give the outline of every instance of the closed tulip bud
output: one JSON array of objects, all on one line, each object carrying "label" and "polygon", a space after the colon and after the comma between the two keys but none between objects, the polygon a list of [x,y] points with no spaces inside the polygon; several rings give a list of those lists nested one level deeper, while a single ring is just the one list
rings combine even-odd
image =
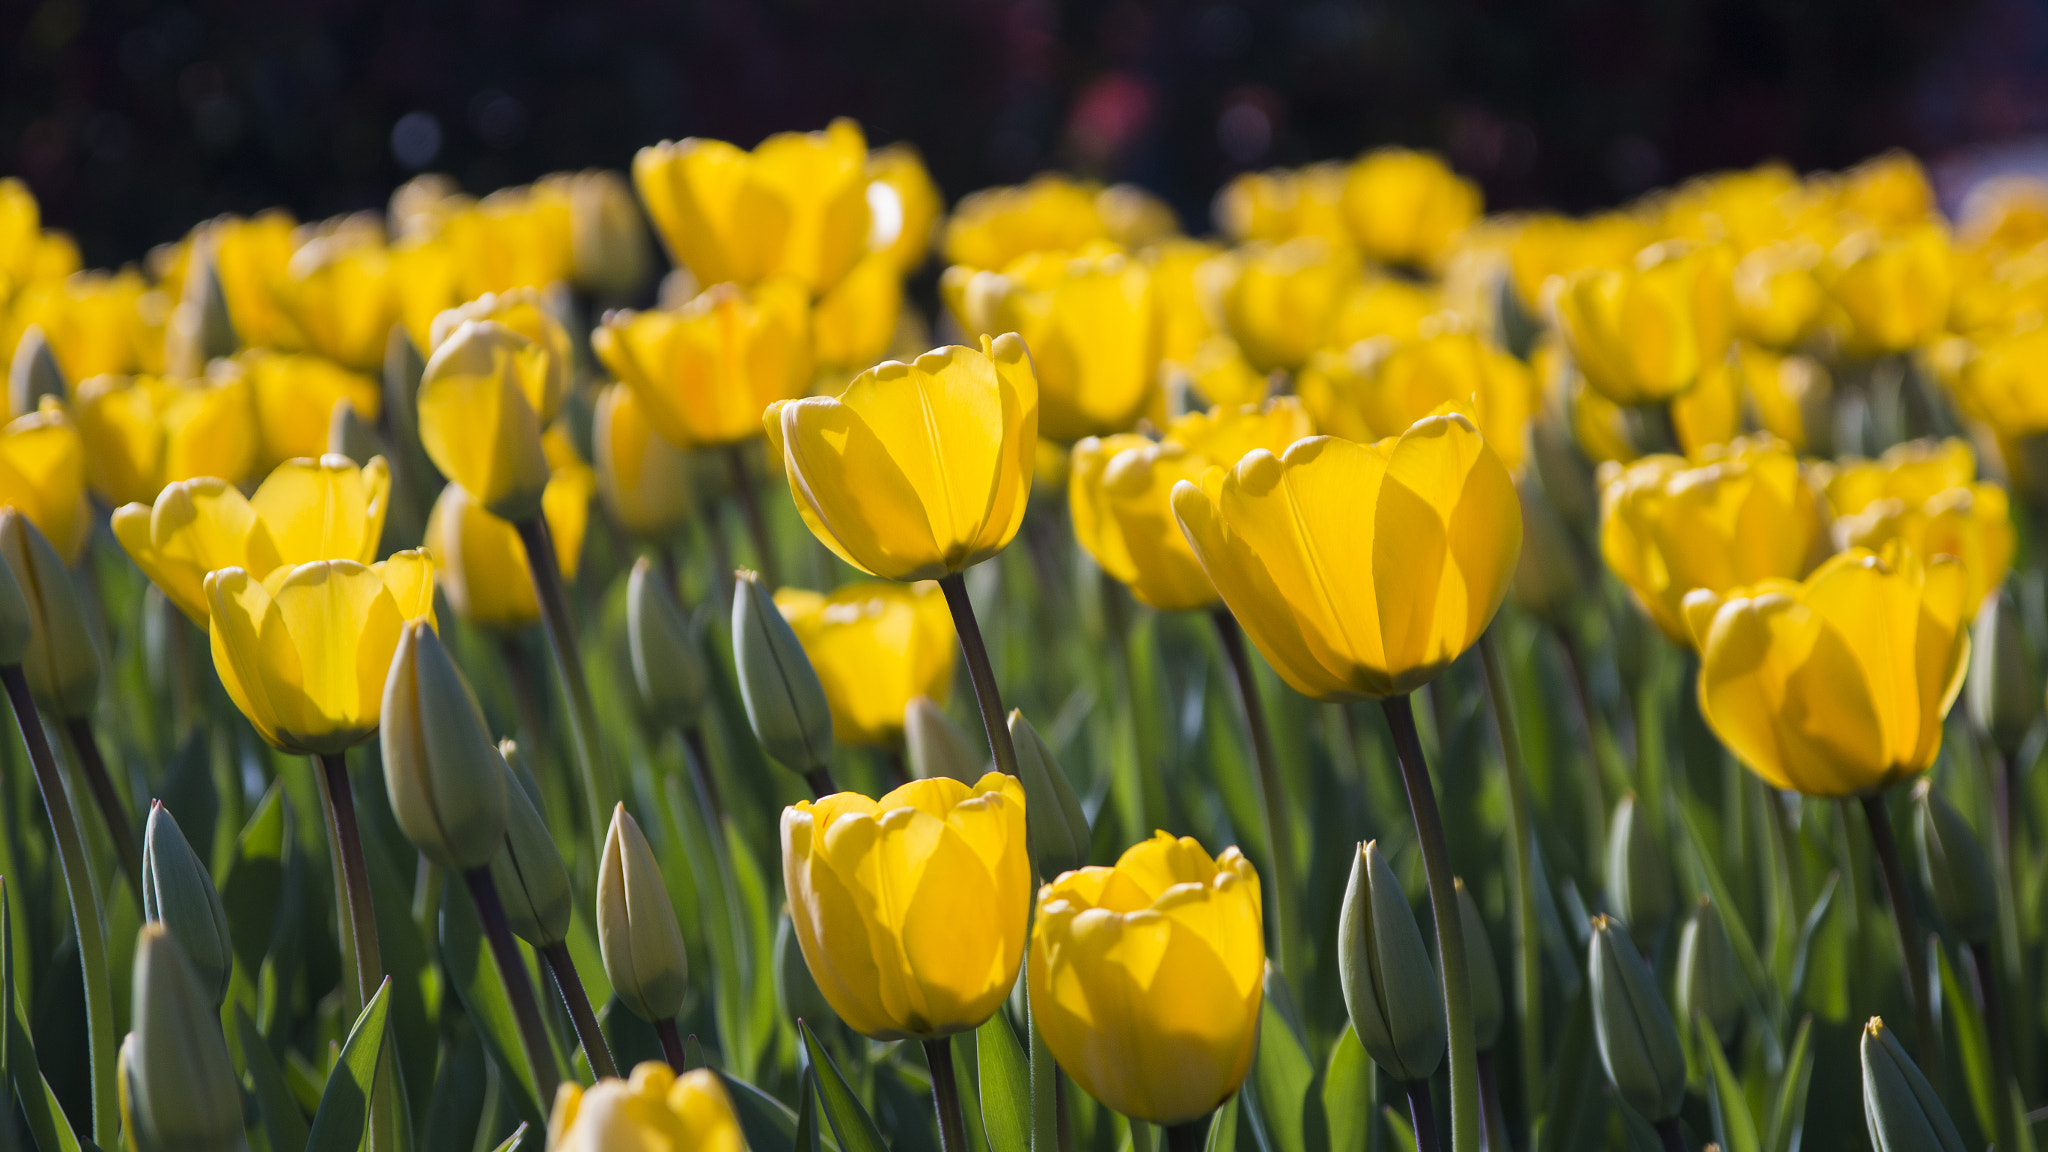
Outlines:
[{"label": "closed tulip bud", "polygon": [[0,563],[0,667],[17,666],[22,663],[31,642],[34,626],[28,602],[10,566]]},{"label": "closed tulip bud", "polygon": [[749,722],[762,747],[773,759],[799,774],[828,765],[832,744],[832,714],[821,682],[796,635],[755,573],[743,570],[737,574],[732,623],[736,675]]},{"label": "closed tulip bud", "polygon": [[[1454,878],[1468,956],[1468,976],[1475,1043],[1481,1051],[1490,1050],[1497,1042],[1504,1018],[1504,1001],[1500,974],[1484,920],[1475,901],[1461,878]],[[1440,992],[1433,988],[1431,994],[1440,998]]]},{"label": "closed tulip bud", "polygon": [[688,987],[688,962],[678,920],[651,849],[636,821],[620,803],[615,808],[605,842],[598,880],[596,922],[605,973],[621,1001],[638,1016],[651,1023],[671,1020],[680,1012]]},{"label": "closed tulip bud", "polygon": [[912,698],[906,705],[904,715],[904,737],[911,776],[920,779],[949,777],[971,785],[991,769],[984,746],[970,737],[928,697],[920,695]]},{"label": "closed tulip bud", "polygon": [[1609,903],[1639,946],[1647,949],[1657,938],[1676,909],[1672,875],[1661,837],[1644,815],[1633,793],[1624,796],[1616,807],[1610,825],[1606,865]]},{"label": "closed tulip bud", "polygon": [[11,505],[29,518],[54,545],[67,564],[77,562],[89,537],[92,519],[85,493],[87,473],[85,444],[75,423],[54,398],[35,411],[15,418],[0,429],[0,505]]},{"label": "closed tulip bud", "polygon": [[633,390],[649,423],[675,446],[727,444],[760,436],[762,409],[771,403],[805,395],[813,375],[809,304],[801,286],[777,279],[746,290],[732,283],[718,283],[675,309],[611,312],[592,334],[592,349],[612,375]]},{"label": "closed tulip bud", "polygon": [[1977,730],[2010,759],[2015,755],[2042,709],[2041,687],[2026,646],[2018,605],[2009,591],[2002,587],[1994,597],[1988,598],[1973,625],[1969,669],[1965,683],[1967,711]]},{"label": "closed tulip bud", "polygon": [[507,800],[505,836],[490,864],[491,875],[502,900],[512,932],[538,949],[566,940],[573,912],[573,894],[565,864],[538,809],[538,802],[512,766],[518,754],[515,743],[507,739],[498,745]]},{"label": "closed tulip bud", "polygon": [[405,625],[390,664],[383,696],[379,735],[386,786],[395,819],[408,839],[431,861],[462,874],[489,865],[505,841],[507,820],[506,769],[474,697],[430,623],[420,619]]},{"label": "closed tulip bud", "polygon": [[693,513],[690,461],[686,452],[656,433],[630,387],[615,383],[600,391],[595,409],[592,433],[593,462],[599,495],[617,523],[631,535],[662,542],[673,537]]},{"label": "closed tulip bud", "polygon": [[687,725],[695,722],[705,702],[709,678],[698,645],[696,631],[651,561],[643,557],[637,561],[629,578],[627,635],[635,681],[647,713]]},{"label": "closed tulip bud", "polygon": [[572,278],[577,286],[605,300],[630,299],[646,285],[652,271],[651,242],[627,181],[613,170],[589,170],[556,178],[566,186],[570,219]]},{"label": "closed tulip bud", "polygon": [[42,327],[32,323],[21,334],[10,365],[9,392],[10,411],[17,413],[33,412],[38,408],[42,397],[47,396],[62,400],[68,393],[64,375]]},{"label": "closed tulip bud", "polygon": [[1991,868],[1979,837],[1949,801],[1933,788],[1931,780],[1921,779],[1914,787],[1916,828],[1922,874],[1941,918],[1958,937],[1974,945],[1990,941],[1996,926],[1995,885]]},{"label": "closed tulip bud", "polygon": [[775,941],[774,970],[781,1007],[786,1017],[815,1025],[835,1018],[830,1005],[823,996],[804,959],[790,914],[786,907],[778,921]]},{"label": "closed tulip bud", "polygon": [[1589,964],[1594,1027],[1601,1058],[1609,1078],[1625,1102],[1654,1124],[1676,1116],[1683,1101],[1686,1082],[1686,1061],[1677,1030],[1650,969],[1639,952],[1609,917],[1593,917]]},{"label": "closed tulip bud", "polygon": [[1039,734],[1019,710],[1011,710],[1007,724],[1017,751],[1020,776],[1027,800],[1027,818],[1034,858],[1039,876],[1052,879],[1086,864],[1092,836],[1086,813],[1067,776]]},{"label": "closed tulip bud", "polygon": [[425,361],[420,349],[404,325],[393,325],[388,337],[382,371],[382,410],[395,445],[402,445],[407,452],[416,454],[422,451],[418,444],[418,428],[416,415],[417,395],[423,378]]},{"label": "closed tulip bud", "polygon": [[1596,586],[1595,576],[1579,545],[1548,496],[1533,469],[1517,480],[1523,528],[1523,542],[1511,588],[1519,604],[1554,626],[1563,626],[1570,618],[1574,606],[1588,588]]},{"label": "closed tulip bud", "polygon": [[225,910],[217,887],[166,807],[153,801],[145,833],[142,882],[142,913],[146,922],[162,924],[178,942],[201,987],[210,992],[217,1007],[227,995],[233,964],[233,946]]},{"label": "closed tulip bud", "polygon": [[1879,1017],[1872,1017],[1864,1029],[1860,1044],[1864,1115],[1871,1144],[1877,1152],[1966,1152],[1967,1147],[1936,1092]]},{"label": "closed tulip bud", "polygon": [[25,677],[38,700],[60,719],[71,720],[89,715],[94,705],[101,672],[100,662],[71,573],[45,536],[18,509],[0,507],[0,555],[10,569],[30,611],[31,638],[21,663]]},{"label": "closed tulip bud", "polygon": [[189,360],[187,375],[193,375],[209,361],[232,356],[243,344],[231,315],[229,302],[216,257],[199,246],[186,273],[182,300],[172,320],[173,331],[166,339],[184,349],[182,358]]},{"label": "closed tulip bud", "polygon": [[538,515],[549,472],[541,437],[542,420],[524,383],[551,370],[542,363],[548,354],[526,337],[495,321],[466,321],[439,344],[426,366],[417,399],[421,442],[437,468],[450,480],[463,486],[496,516],[517,523]]},{"label": "closed tulip bud", "polygon": [[[802,645],[823,686],[832,713],[834,735],[842,744],[893,745],[905,731],[906,709],[914,698],[927,697],[942,704],[951,692],[958,644],[944,596],[936,584],[863,581],[842,586],[828,594],[793,588],[778,589],[773,600]],[[981,769],[966,779],[979,779]]]},{"label": "closed tulip bud", "polygon": [[1743,978],[1734,949],[1719,910],[1704,893],[1680,935],[1676,989],[1678,1009],[1684,1018],[1704,1022],[1724,1045],[1731,1040],[1745,1003]]},{"label": "closed tulip bud", "polygon": [[241,1147],[245,1132],[240,1084],[230,1059],[215,1000],[201,983],[177,941],[162,924],[144,925],[138,937],[133,968],[132,1029],[123,1048],[138,1144],[165,1152],[230,1152]]},{"label": "closed tulip bud", "polygon": [[606,1078],[587,1089],[573,1080],[564,1081],[558,1090],[547,1126],[545,1152],[650,1152],[655,1149],[690,1149],[694,1152],[747,1152],[743,1132],[720,1074],[705,1067],[678,1074],[661,1062],[648,1061],[636,1066],[629,1079]]},{"label": "closed tulip bud", "polygon": [[1338,943],[1341,982],[1347,1010],[1359,1040],[1373,1060],[1392,1077],[1405,1084],[1429,1079],[1441,1063],[1447,1042],[1444,1010],[1435,967],[1405,895],[1375,842],[1367,842],[1354,857],[1340,915]]}]

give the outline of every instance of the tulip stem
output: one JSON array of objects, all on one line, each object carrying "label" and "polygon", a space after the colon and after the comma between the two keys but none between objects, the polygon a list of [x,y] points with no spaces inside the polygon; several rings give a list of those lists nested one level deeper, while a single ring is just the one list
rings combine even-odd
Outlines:
[{"label": "tulip stem", "polygon": [[756,556],[759,574],[770,589],[780,588],[779,569],[763,510],[753,486],[746,459],[744,442],[735,442],[725,446],[724,453],[728,462],[732,487],[739,503]]},{"label": "tulip stem", "polygon": [[540,949],[540,954],[563,1001],[592,1071],[598,1078],[617,1078],[619,1074],[582,982],[565,944],[558,941]]},{"label": "tulip stem", "polygon": [[1656,1123],[1654,1127],[1666,1152],[1688,1152],[1677,1118],[1671,1117]]},{"label": "tulip stem", "polygon": [[[104,932],[81,832],[20,664],[0,667],[0,681],[4,683],[51,824],[66,885],[80,951],[87,1018],[94,1144],[109,1148],[116,1147],[120,1125],[116,1083],[116,1049]],[[6,988],[5,995],[11,998],[15,990]]]},{"label": "tulip stem", "polygon": [[549,645],[568,703],[573,742],[595,846],[603,845],[616,792],[598,745],[597,719],[549,530],[544,519],[539,515],[515,525],[526,552]]},{"label": "tulip stem", "polygon": [[1301,920],[1296,902],[1297,884],[1293,828],[1268,722],[1242,629],[1228,607],[1219,605],[1210,611],[1211,618],[1227,659],[1227,668],[1244,710],[1260,791],[1272,866],[1279,965],[1294,987],[1305,987],[1305,974],[1300,969],[1307,956],[1300,943]]},{"label": "tulip stem", "polygon": [[839,791],[826,765],[818,765],[804,771],[804,777],[813,794],[813,799],[821,799]]},{"label": "tulip stem", "polygon": [[383,980],[378,933],[367,872],[367,865],[352,797],[352,790],[344,754],[324,753],[316,756],[323,801],[337,870],[340,874],[347,914],[344,926],[355,970],[356,1009],[368,1004]]},{"label": "tulip stem", "polygon": [[1165,1130],[1167,1152],[1202,1152],[1206,1145],[1212,1114],[1181,1123],[1167,1126]]},{"label": "tulip stem", "polygon": [[1442,821],[1415,725],[1410,697],[1404,694],[1385,698],[1381,703],[1394,741],[1424,862],[1441,965],[1441,979],[1447,1013],[1453,1152],[1478,1152],[1479,1109],[1476,1052],[1469,989],[1468,958]]},{"label": "tulip stem", "polygon": [[1910,1003],[1913,1007],[1921,1057],[1921,1070],[1938,1089],[1940,1082],[1941,1035],[1933,1019],[1929,996],[1925,951],[1918,932],[1909,889],[1882,792],[1870,792],[1860,798],[1892,909],[1901,945]]},{"label": "tulip stem", "polygon": [[932,1088],[941,1139],[941,1152],[970,1152],[952,1056],[951,1037],[922,1041],[932,1080]]},{"label": "tulip stem", "polygon": [[123,870],[139,902],[141,898],[143,869],[140,843],[129,817],[126,806],[113,784],[92,727],[85,717],[76,717],[66,721],[66,727],[77,753],[79,766],[116,846]]},{"label": "tulip stem", "polygon": [[1404,1083],[1403,1087],[1408,1099],[1413,1134],[1417,1152],[1437,1152],[1439,1145],[1434,1108],[1430,1093],[1428,1079],[1420,1079]]},{"label": "tulip stem", "polygon": [[1579,643],[1568,628],[1558,627],[1554,631],[1566,670],[1574,702],[1586,740],[1587,770],[1580,777],[1585,787],[1587,855],[1593,861],[1604,860],[1607,817],[1608,810],[1600,752],[1600,719],[1594,705]]},{"label": "tulip stem", "polygon": [[1485,1050],[1478,1054],[1478,1073],[1481,1092],[1481,1135],[1482,1145],[1486,1152],[1512,1152],[1512,1144],[1507,1134],[1507,1125],[1500,1098],[1498,1077],[1492,1050]]},{"label": "tulip stem", "polygon": [[653,1026],[661,1045],[665,1060],[676,1074],[680,1075],[688,1070],[687,1055],[677,1026],[673,1018],[654,1022]]},{"label": "tulip stem", "polygon": [[542,1021],[535,992],[488,866],[469,870],[463,874],[497,964],[516,1021],[541,1100],[552,1102],[560,1080],[551,1041]]},{"label": "tulip stem", "polygon": [[2020,1148],[2014,1123],[2015,1116],[2011,1098],[2013,1079],[2013,1062],[2007,1023],[2002,1014],[2002,997],[1998,987],[1999,978],[1989,941],[1974,941],[1969,946],[1976,977],[1976,989],[1979,1011],[1985,1025],[1992,1066],[1994,1123],[1997,1148]]},{"label": "tulip stem", "polygon": [[968,667],[996,770],[1011,777],[1021,779],[1014,747],[1007,725],[1007,717],[973,607],[961,573],[953,572],[942,578],[939,583],[945,595]]},{"label": "tulip stem", "polygon": [[1537,1119],[1543,1074],[1542,987],[1535,895],[1532,822],[1527,779],[1508,680],[1491,627],[1481,635],[1479,644],[1488,696],[1502,750],[1511,816],[1511,837],[1514,866],[1516,975],[1523,1082],[1532,1126]]}]

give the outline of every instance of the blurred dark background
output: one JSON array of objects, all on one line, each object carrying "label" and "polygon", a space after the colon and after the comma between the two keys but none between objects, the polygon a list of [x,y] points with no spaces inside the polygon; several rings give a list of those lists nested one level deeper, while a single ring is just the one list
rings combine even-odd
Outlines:
[{"label": "blurred dark background", "polygon": [[1197,0],[590,0],[560,9],[520,0],[173,0],[0,0],[0,173],[24,176],[43,203],[47,223],[75,233],[90,265],[120,264],[213,214],[283,204],[303,218],[383,205],[390,188],[419,170],[447,171],[475,193],[568,167],[626,167],[636,147],[661,138],[709,134],[749,145],[773,130],[818,127],[837,113],[858,117],[874,141],[915,141],[948,197],[1054,166],[1139,182],[1169,198],[1193,230],[1207,230],[1209,198],[1236,171],[1347,155],[1385,141],[1435,147],[1484,184],[1490,206],[1589,208],[1701,170],[1780,157],[1802,167],[1842,165],[1894,145],[1961,167],[2048,130],[2048,0]]}]

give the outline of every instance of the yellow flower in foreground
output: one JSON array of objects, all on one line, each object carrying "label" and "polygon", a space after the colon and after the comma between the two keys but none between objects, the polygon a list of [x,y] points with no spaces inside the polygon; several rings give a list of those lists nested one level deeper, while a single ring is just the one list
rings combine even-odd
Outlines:
[{"label": "yellow flower in foreground", "polygon": [[148,377],[101,376],[85,380],[76,391],[76,419],[87,448],[88,478],[94,492],[112,504],[153,501],[168,482],[210,475],[238,484],[253,471],[258,448],[254,405],[246,379],[237,373],[223,373],[201,381],[180,382]]},{"label": "yellow flower in foreground", "polygon": [[1409,692],[1427,682],[1478,639],[1505,595],[1519,553],[1521,525],[1518,497],[1507,469],[1466,416],[1446,412],[1428,417],[1396,437],[1365,445],[1323,436],[1297,441],[1280,456],[1254,450],[1230,469],[1212,468],[1199,484],[1177,484],[1171,497],[1174,514],[1219,593],[1270,664],[1295,689],[1318,700],[1378,699]]},{"label": "yellow flower in foreground", "polygon": [[774,593],[774,602],[794,632],[821,681],[833,719],[834,737],[843,744],[880,744],[896,740],[903,730],[905,706],[915,697],[925,696],[942,705],[950,694],[957,644],[949,610],[937,584],[864,581],[843,586],[828,594],[788,587]]},{"label": "yellow flower in foreground", "polygon": [[854,1030],[875,1039],[933,1039],[976,1028],[999,1008],[1015,982],[1025,943],[1031,880],[1023,786],[1013,777],[988,772],[972,787],[946,776],[914,781],[874,801],[855,793],[841,793],[784,809],[781,825],[783,871],[795,932],[808,968],[834,1011]]},{"label": "yellow flower in foreground", "polygon": [[1447,254],[1460,233],[1480,216],[1481,196],[1477,185],[1456,175],[1436,154],[1388,147],[1368,153],[1349,167],[1341,204],[1357,242],[1367,256],[1381,262],[1435,268]]},{"label": "yellow flower in foreground", "polygon": [[2016,545],[2007,491],[1996,483],[1976,480],[1975,457],[1967,441],[1957,438],[1944,441],[1916,441],[1892,447],[1878,461],[1848,459],[1822,471],[1824,490],[1836,515],[1833,528],[1838,548],[1862,547],[1877,551],[1896,539],[1922,558],[1948,556],[1960,561],[1969,579],[1964,614],[1972,618],[1986,594],[2003,583],[2012,563]]},{"label": "yellow flower in foreground", "polygon": [[1724,354],[1731,334],[1730,266],[1726,251],[1717,247],[1692,248],[1679,241],[1644,250],[1633,267],[1584,270],[1565,279],[1554,299],[1555,316],[1566,346],[1590,386],[1615,403],[1627,406],[1667,401],[1693,387],[1704,368]]},{"label": "yellow flower in foreground", "polygon": [[40,411],[18,417],[0,428],[0,505],[13,505],[46,536],[68,564],[77,562],[89,537],[92,519],[85,495],[86,452],[79,430],[55,399],[46,397]]},{"label": "yellow flower in foreground", "polygon": [[432,620],[432,562],[423,552],[407,550],[368,567],[354,560],[324,560],[292,567],[280,567],[260,581],[238,566],[212,572],[205,579],[214,663],[228,694],[260,734],[278,749],[297,754],[338,754],[376,733],[386,676],[403,625],[414,618]]},{"label": "yellow flower in foreground", "polygon": [[1040,889],[1028,973],[1033,1019],[1061,1067],[1090,1095],[1126,1117],[1167,1125],[1204,1117],[1239,1088],[1254,1052],[1262,1004],[1265,963],[1260,885],[1254,868],[1234,846],[1212,859],[1195,840],[1161,833],[1126,850],[1113,868],[1087,867],[1064,874]]},{"label": "yellow flower in foreground", "polygon": [[678,1075],[662,1062],[647,1061],[633,1069],[630,1079],[606,1078],[587,1089],[571,1078],[559,1086],[547,1127],[545,1152],[745,1152],[744,1137],[727,1091],[717,1073],[703,1067]]},{"label": "yellow flower in foreground", "polygon": [[1686,598],[1685,612],[1701,654],[1699,693],[1702,714],[1722,741],[1750,768],[1774,786],[1824,798],[1870,793],[1931,766],[1939,749],[1944,717],[1961,687],[1968,656],[1967,577],[1959,564],[1945,558],[1924,564],[1909,552],[1893,548],[1882,558],[1860,548],[1836,555],[1801,583],[1775,579],[1721,595],[1702,589]]},{"label": "yellow flower in foreground", "polygon": [[595,477],[598,491],[611,514],[629,534],[649,539],[665,539],[680,529],[693,512],[689,461],[686,453],[655,432],[630,387],[612,383],[598,394],[592,432]]},{"label": "yellow flower in foreground", "polygon": [[[425,528],[423,544],[435,563],[436,575],[457,617],[467,624],[514,631],[539,619],[539,608],[524,545],[513,524],[494,515],[457,483],[448,483],[436,500]],[[594,482],[587,468],[557,468],[550,477],[541,504],[563,580],[573,582],[577,573]]]},{"label": "yellow flower in foreground", "polygon": [[1471,416],[1510,471],[1521,468],[1525,426],[1540,401],[1534,374],[1520,361],[1468,332],[1449,331],[1409,342],[1383,338],[1353,344],[1348,350],[1319,352],[1301,376],[1297,389],[1322,432],[1364,442],[1396,434],[1447,403]]},{"label": "yellow flower in foreground", "polygon": [[904,581],[941,578],[985,560],[1007,545],[1020,526],[1029,496],[1037,447],[1038,387],[1023,340],[1007,333],[974,349],[954,345],[929,352],[909,365],[890,360],[860,375],[838,396],[776,402],[762,416],[773,454],[782,458],[793,500],[807,525],[837,556],[873,575]]},{"label": "yellow flower in foreground", "polygon": [[634,392],[650,423],[677,446],[730,443],[760,435],[762,410],[775,401],[803,396],[809,385],[813,368],[808,327],[808,306],[801,289],[789,281],[767,283],[749,292],[728,284],[716,285],[677,310],[623,311],[608,314],[592,337],[593,349],[608,369]]},{"label": "yellow flower in foreground", "polygon": [[258,441],[257,471],[264,471],[293,458],[318,456],[327,450],[334,406],[347,401],[366,422],[374,422],[381,410],[382,392],[377,381],[318,356],[276,352],[262,348],[249,348],[235,358],[235,368],[221,370],[223,375],[238,371],[246,377],[255,409]]}]

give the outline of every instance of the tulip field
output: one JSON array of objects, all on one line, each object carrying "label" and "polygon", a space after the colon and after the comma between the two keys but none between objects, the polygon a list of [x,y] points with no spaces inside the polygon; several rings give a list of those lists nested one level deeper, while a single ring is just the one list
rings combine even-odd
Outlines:
[{"label": "tulip field", "polygon": [[20,182],[0,180],[0,349],[11,368],[0,445],[0,804],[0,1152],[1671,1152],[2022,1151],[2048,1136],[2048,733],[2040,668],[2048,643],[2048,183],[1995,179],[1945,213],[1911,155],[1807,174],[1774,164],[1699,177],[1594,214],[1497,213],[1437,155],[1399,149],[1236,178],[1197,221],[1143,190],[1052,173],[945,202],[910,144],[876,147],[848,120],[745,147],[693,138],[477,198],[432,175],[395,189],[386,211],[302,223],[281,210],[209,220],[115,271],[88,270]]}]

